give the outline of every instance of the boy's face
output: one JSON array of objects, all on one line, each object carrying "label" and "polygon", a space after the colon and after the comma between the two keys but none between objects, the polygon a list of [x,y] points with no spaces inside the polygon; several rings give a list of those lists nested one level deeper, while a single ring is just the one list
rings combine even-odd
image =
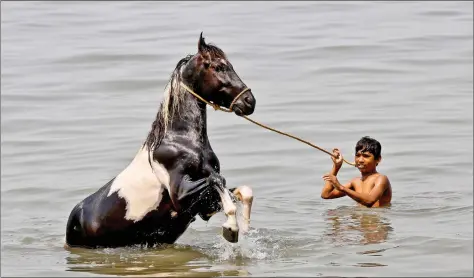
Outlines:
[{"label": "boy's face", "polygon": [[359,170],[361,173],[372,172],[375,170],[380,160],[380,158],[377,160],[375,159],[373,154],[367,151],[361,150],[362,151],[358,151],[355,155],[355,160],[356,166]]}]

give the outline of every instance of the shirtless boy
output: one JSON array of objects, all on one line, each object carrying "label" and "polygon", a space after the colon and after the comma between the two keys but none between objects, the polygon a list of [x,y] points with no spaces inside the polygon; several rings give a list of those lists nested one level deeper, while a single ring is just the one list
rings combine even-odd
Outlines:
[{"label": "shirtless boy", "polygon": [[381,144],[376,140],[367,136],[360,139],[355,146],[355,163],[361,174],[361,177],[356,177],[346,184],[341,185],[336,176],[341,167],[343,162],[343,158],[338,149],[334,149],[333,153],[337,158],[331,157],[333,161],[333,166],[331,172],[324,175],[325,184],[322,191],[321,196],[324,199],[330,199],[339,198],[347,195],[361,205],[368,207],[382,207],[390,205],[392,194],[391,186],[387,176],[378,173],[376,169],[381,160]]}]

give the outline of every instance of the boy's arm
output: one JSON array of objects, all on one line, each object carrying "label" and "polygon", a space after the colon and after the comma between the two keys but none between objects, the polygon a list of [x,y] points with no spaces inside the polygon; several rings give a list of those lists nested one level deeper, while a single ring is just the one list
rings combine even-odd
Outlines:
[{"label": "boy's arm", "polygon": [[[346,194],[346,193],[342,191],[335,188],[330,184],[329,185],[332,189],[332,190],[325,189],[328,187],[328,182],[326,182],[326,184],[321,195],[322,198],[325,199],[332,199],[339,198],[347,195]],[[347,188],[352,188],[352,183],[350,182],[348,183],[341,186],[343,186]]]},{"label": "boy's arm", "polygon": [[386,176],[381,176],[376,179],[375,184],[371,191],[367,194],[368,193],[360,193],[353,190],[352,189],[339,186],[340,184],[336,186],[338,189],[346,194],[351,198],[361,204],[367,207],[372,207],[380,198],[388,186],[388,180]]},{"label": "boy's arm", "polygon": [[342,197],[346,195],[345,193],[335,188],[332,184],[332,182],[324,178],[324,176],[328,176],[329,175],[334,177],[334,180],[337,180],[336,176],[341,167],[343,162],[343,158],[338,149],[337,148],[333,149],[333,156],[331,158],[333,162],[333,166],[330,172],[322,177],[325,179],[325,184],[323,188],[321,193],[321,197],[324,199],[331,199],[338,198]]},{"label": "boy's arm", "polygon": [[[333,199],[342,197],[346,195],[346,193],[342,191],[335,188],[330,181],[325,181],[325,184],[322,190],[321,194],[321,198],[326,199]],[[333,167],[330,173],[331,175],[336,176],[340,168],[340,167],[333,166]],[[352,182],[350,182],[346,184],[343,186],[350,188],[352,188]]]}]

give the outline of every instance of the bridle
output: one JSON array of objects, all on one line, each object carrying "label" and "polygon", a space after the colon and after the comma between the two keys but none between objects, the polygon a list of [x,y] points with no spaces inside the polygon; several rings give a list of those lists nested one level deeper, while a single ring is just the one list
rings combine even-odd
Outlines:
[{"label": "bridle", "polygon": [[180,86],[200,100],[207,104],[211,106],[216,110],[220,110],[226,112],[233,112],[232,109],[233,106],[238,99],[246,92],[250,90],[251,89],[247,87],[243,90],[234,98],[229,107],[229,108],[222,107],[219,105],[206,100],[197,94],[190,88],[183,83],[181,81]]}]

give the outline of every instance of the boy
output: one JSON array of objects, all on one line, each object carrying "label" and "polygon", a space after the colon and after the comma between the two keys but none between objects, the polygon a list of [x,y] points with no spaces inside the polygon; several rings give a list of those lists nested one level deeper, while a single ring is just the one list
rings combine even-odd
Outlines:
[{"label": "boy", "polygon": [[390,205],[392,194],[391,186],[388,177],[377,172],[376,167],[381,160],[381,144],[374,139],[367,136],[361,138],[357,143],[355,147],[355,163],[362,176],[354,178],[344,186],[340,184],[336,176],[341,167],[344,159],[337,148],[332,151],[337,158],[331,157],[334,163],[331,172],[324,175],[325,185],[320,196],[324,199],[330,199],[339,198],[347,195],[360,204],[367,207],[381,207]]}]

